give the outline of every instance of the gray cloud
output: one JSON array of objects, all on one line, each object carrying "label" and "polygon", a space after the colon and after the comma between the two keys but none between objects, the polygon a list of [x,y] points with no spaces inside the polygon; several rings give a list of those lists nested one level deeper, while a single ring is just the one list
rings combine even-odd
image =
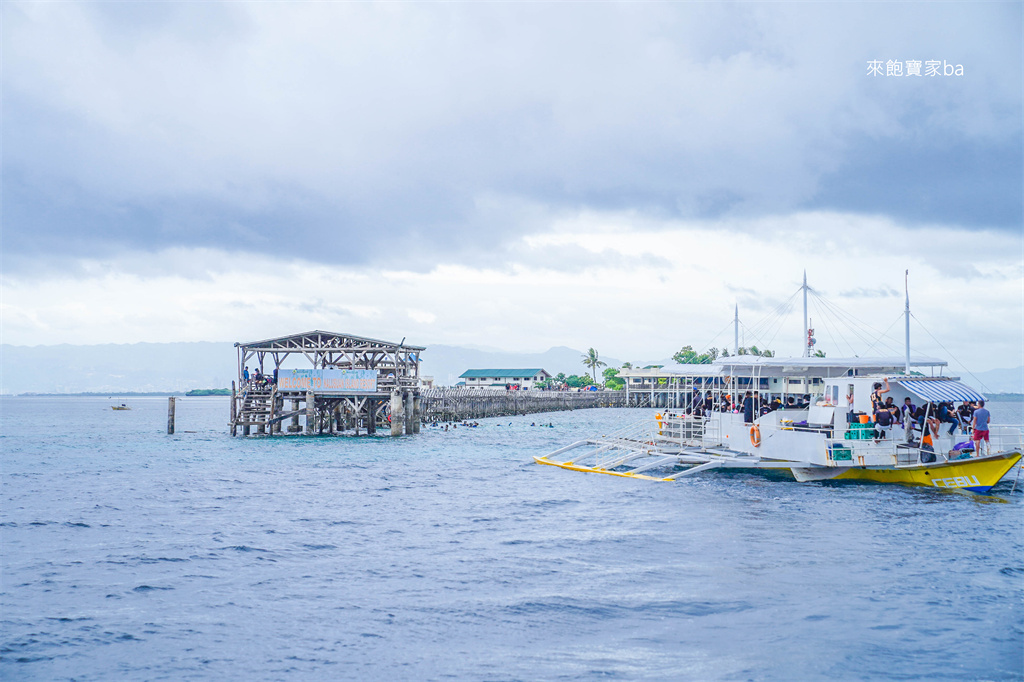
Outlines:
[{"label": "gray cloud", "polygon": [[[351,264],[401,262],[404,267],[427,268],[439,255],[477,257],[536,229],[543,214],[585,209],[630,210],[656,218],[720,218],[819,208],[888,214],[904,221],[1019,229],[1021,219],[1020,5],[1011,5],[857,5],[463,4],[23,4],[4,3],[4,249],[11,256],[98,255],[124,250],[201,246]],[[963,79],[879,80],[865,76],[866,59],[949,59],[967,66]]]}]

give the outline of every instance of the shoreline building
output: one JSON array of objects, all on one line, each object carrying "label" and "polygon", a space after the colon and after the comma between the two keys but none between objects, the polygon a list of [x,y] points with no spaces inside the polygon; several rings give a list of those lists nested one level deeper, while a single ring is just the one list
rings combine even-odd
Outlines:
[{"label": "shoreline building", "polygon": [[549,379],[553,376],[542,368],[527,368],[523,369],[469,369],[458,377],[464,380],[464,387],[470,389],[493,390],[504,390],[510,385],[517,385],[522,389],[536,388],[542,383]]}]

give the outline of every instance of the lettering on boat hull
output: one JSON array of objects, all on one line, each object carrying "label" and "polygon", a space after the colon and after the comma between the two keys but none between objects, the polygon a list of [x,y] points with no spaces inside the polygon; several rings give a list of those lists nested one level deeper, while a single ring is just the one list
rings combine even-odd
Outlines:
[{"label": "lettering on boat hull", "polygon": [[954,488],[973,487],[979,487],[982,485],[976,476],[955,476],[957,477],[931,479],[932,485],[936,487]]}]

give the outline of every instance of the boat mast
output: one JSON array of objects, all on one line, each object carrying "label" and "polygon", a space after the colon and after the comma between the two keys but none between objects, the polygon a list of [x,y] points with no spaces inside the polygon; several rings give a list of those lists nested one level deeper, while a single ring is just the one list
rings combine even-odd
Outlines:
[{"label": "boat mast", "polygon": [[909,270],[905,271],[905,290],[906,294],[905,313],[905,374],[909,376],[911,374],[910,355],[910,315],[909,292]]},{"label": "boat mast", "polygon": [[738,356],[739,342],[739,330],[738,307],[738,303],[735,304],[734,329],[734,345],[733,354]]},{"label": "boat mast", "polygon": [[809,357],[809,336],[807,298],[807,285],[806,270],[804,270],[803,277],[803,283],[802,287],[803,293],[803,329],[804,333],[803,338],[803,357]]}]

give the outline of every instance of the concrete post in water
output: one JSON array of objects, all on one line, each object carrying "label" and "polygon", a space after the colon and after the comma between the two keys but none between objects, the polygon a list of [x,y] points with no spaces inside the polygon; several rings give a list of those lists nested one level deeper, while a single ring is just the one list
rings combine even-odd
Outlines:
[{"label": "concrete post in water", "polygon": [[167,431],[168,435],[173,435],[175,431],[175,409],[176,397],[169,397],[168,402],[168,408]]},{"label": "concrete post in water", "polygon": [[414,410],[413,403],[413,396],[411,391],[406,391],[404,394],[405,410],[405,434],[410,435],[414,434],[413,427],[413,414]]},{"label": "concrete post in water", "polygon": [[230,408],[231,430],[231,436],[233,437],[237,435],[237,426],[236,422],[237,418],[236,387],[235,382],[231,381],[231,403]]},{"label": "concrete post in water", "polygon": [[293,415],[291,419],[291,423],[288,428],[288,432],[295,433],[301,431],[298,412],[300,408],[300,401],[294,398],[291,402],[291,408]]},{"label": "concrete post in water", "polygon": [[306,399],[305,403],[306,409],[306,426],[305,431],[306,435],[312,435],[314,431],[315,419],[315,397],[312,391],[308,391],[306,394]]},{"label": "concrete post in water", "polygon": [[399,436],[402,434],[404,417],[404,407],[401,393],[397,389],[392,393],[390,406],[391,410],[391,436]]},{"label": "concrete post in water", "polygon": [[417,392],[413,397],[413,433],[419,433],[421,428],[422,410],[422,398]]}]

